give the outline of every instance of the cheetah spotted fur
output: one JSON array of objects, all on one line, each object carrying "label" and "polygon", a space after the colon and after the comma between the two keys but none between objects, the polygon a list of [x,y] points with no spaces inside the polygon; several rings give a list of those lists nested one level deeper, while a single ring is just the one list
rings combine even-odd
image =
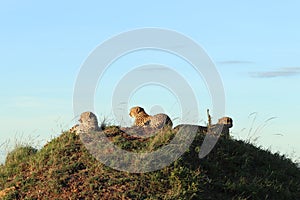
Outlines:
[{"label": "cheetah spotted fur", "polygon": [[142,107],[137,106],[132,108],[131,107],[129,115],[134,118],[135,118],[134,126],[148,126],[152,128],[157,128],[170,127],[170,129],[173,125],[173,124],[169,116],[165,114],[162,113],[151,116],[152,115],[148,115]]},{"label": "cheetah spotted fur", "polygon": [[97,118],[95,114],[91,112],[83,112],[80,116],[79,122],[81,123],[79,124],[77,124],[72,127],[69,131],[69,132],[77,134],[77,135],[81,133],[95,131],[99,131],[98,122]]}]

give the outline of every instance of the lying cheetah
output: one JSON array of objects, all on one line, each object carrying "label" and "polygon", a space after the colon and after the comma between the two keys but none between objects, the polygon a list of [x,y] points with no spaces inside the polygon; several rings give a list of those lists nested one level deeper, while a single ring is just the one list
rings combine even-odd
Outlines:
[{"label": "lying cheetah", "polygon": [[143,108],[138,106],[131,108],[130,111],[129,115],[135,119],[134,125],[137,126],[148,126],[152,128],[159,128],[168,127],[172,128],[173,124],[169,116],[165,114],[160,113],[152,116],[147,114]]},{"label": "lying cheetah", "polygon": [[192,128],[197,128],[197,132],[205,133],[211,131],[209,132],[214,132],[219,129],[217,128],[222,128],[221,133],[225,138],[229,138],[230,137],[229,132],[229,127],[230,129],[233,125],[233,121],[232,118],[228,117],[223,117],[219,119],[217,124],[212,125],[210,128],[210,131],[208,127],[201,126],[188,124],[181,124],[176,126],[173,130],[178,131],[183,127],[186,126]]},{"label": "lying cheetah", "polygon": [[85,112],[80,115],[80,119],[79,120],[80,124],[77,124],[70,129],[69,132],[77,134],[77,135],[84,132],[97,131],[100,129],[98,125],[98,121],[96,115],[94,113],[90,112]]}]

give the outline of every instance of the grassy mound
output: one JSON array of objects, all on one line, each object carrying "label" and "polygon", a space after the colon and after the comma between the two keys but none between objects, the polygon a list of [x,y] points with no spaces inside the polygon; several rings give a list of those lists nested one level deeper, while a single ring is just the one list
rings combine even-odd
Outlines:
[{"label": "grassy mound", "polygon": [[[300,171],[296,164],[283,156],[269,152],[243,142],[230,139],[220,138],[216,146],[208,156],[200,160],[198,155],[205,133],[197,133],[196,137],[189,149],[184,155],[169,166],[154,172],[135,174],[114,170],[102,164],[89,154],[79,137],[69,132],[65,132],[57,138],[53,140],[39,150],[26,146],[17,148],[8,155],[5,165],[0,165],[0,198],[5,199],[300,199]],[[152,151],[168,143],[175,133],[171,131],[167,131],[146,140],[136,140],[121,134],[117,127],[108,127],[105,131],[113,142],[121,148],[132,151]]]}]

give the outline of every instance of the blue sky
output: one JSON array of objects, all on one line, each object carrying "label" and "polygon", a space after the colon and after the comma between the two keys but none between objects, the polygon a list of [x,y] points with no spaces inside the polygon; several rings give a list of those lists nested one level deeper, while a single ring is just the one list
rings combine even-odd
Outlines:
[{"label": "blue sky", "polygon": [[[223,82],[226,98],[226,114],[235,119],[232,134],[235,138],[246,139],[251,128],[257,128],[261,125],[268,125],[256,134],[258,144],[276,151],[289,154],[295,153],[294,157],[298,157],[300,153],[298,142],[300,138],[298,128],[300,108],[299,102],[300,98],[300,24],[299,1],[191,1],[187,2],[173,1],[153,1],[149,2],[133,1],[120,2],[114,1],[101,2],[97,1],[76,2],[72,1],[49,1],[0,1],[0,56],[1,77],[0,82],[1,97],[0,102],[0,145],[8,140],[12,143],[15,138],[38,138],[41,144],[60,133],[60,129],[67,129],[75,123],[72,106],[74,85],[81,66],[90,53],[104,41],[122,32],[145,27],[159,27],[177,31],[191,38],[203,47],[215,64]],[[129,55],[130,59],[117,61],[112,70],[107,72],[102,84],[107,91],[114,86],[108,84],[110,80],[118,81],[118,69],[125,64],[128,68],[144,62],[162,62],[169,65],[184,65],[178,58],[145,52],[147,53]],[[182,69],[182,74],[191,82],[197,94],[201,115],[205,124],[205,109],[211,105],[209,95],[201,78],[194,77],[192,71]],[[155,92],[155,88],[148,87],[135,95],[129,104],[135,105],[140,102],[150,109],[150,104],[161,104],[160,100],[148,102],[143,96],[150,91]],[[166,94],[163,98],[170,98],[170,106],[165,109],[174,119],[179,115],[177,105],[171,94]],[[112,117],[108,106],[95,104],[97,115]],[[98,103],[102,98],[109,103],[109,95],[103,98],[103,91],[97,89],[95,99]],[[252,112],[257,112],[256,122],[251,126],[253,115],[249,116]],[[264,121],[272,117],[277,117],[269,122]],[[157,87],[156,92],[163,94]]]}]

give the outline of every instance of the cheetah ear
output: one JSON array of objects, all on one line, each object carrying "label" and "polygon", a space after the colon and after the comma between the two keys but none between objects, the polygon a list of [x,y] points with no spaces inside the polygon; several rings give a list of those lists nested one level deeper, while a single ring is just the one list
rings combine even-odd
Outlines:
[{"label": "cheetah ear", "polygon": [[141,108],[139,107],[137,107],[136,110],[137,113],[141,112]]},{"label": "cheetah ear", "polygon": [[84,117],[89,118],[90,117],[90,113],[89,112],[85,112],[84,115]]}]

